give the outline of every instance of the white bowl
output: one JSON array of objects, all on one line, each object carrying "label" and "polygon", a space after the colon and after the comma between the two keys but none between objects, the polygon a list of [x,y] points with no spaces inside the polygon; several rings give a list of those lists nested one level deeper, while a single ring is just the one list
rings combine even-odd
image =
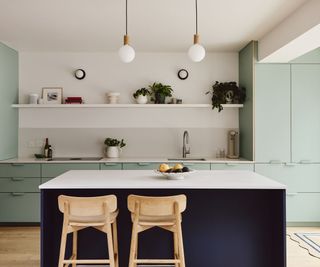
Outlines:
[{"label": "white bowl", "polygon": [[190,175],[196,172],[195,170],[191,169],[189,169],[189,172],[172,173],[160,172],[159,170],[155,170],[155,173],[160,174],[166,177],[167,179],[172,180],[183,180],[185,177]]}]

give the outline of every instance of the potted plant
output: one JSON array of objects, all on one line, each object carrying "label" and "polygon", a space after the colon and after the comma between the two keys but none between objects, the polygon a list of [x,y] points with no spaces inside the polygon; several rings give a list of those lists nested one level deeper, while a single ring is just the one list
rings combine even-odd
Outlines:
[{"label": "potted plant", "polygon": [[125,146],[126,146],[123,139],[122,138],[120,142],[118,139],[110,138],[106,138],[104,142],[105,145],[107,146],[106,151],[106,156],[109,158],[118,158],[120,153],[120,149]]},{"label": "potted plant", "polygon": [[212,90],[205,93],[207,94],[211,93],[212,95],[211,99],[212,103],[212,109],[217,108],[220,113],[223,109],[222,103],[223,104],[243,104],[245,100],[246,96],[246,93],[245,88],[239,87],[238,87],[236,82],[225,82],[221,83],[217,81],[216,81],[214,85],[212,86]]},{"label": "potted plant", "polygon": [[150,90],[149,90],[145,88],[140,88],[142,89],[138,89],[133,95],[133,96],[138,104],[146,104],[148,101],[148,96],[151,95],[151,94]]},{"label": "potted plant", "polygon": [[149,88],[152,93],[152,99],[155,103],[156,104],[164,104],[165,102],[166,97],[171,97],[172,95],[173,90],[170,85],[164,85],[161,83],[156,83],[156,82],[151,85],[149,85]]}]

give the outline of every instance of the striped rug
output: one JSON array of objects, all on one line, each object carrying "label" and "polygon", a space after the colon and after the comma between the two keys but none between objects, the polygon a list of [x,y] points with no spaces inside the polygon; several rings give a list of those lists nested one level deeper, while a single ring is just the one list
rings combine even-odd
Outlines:
[{"label": "striped rug", "polygon": [[320,257],[320,233],[295,233],[294,235],[299,239],[303,241],[304,242],[300,242],[300,244],[310,250],[309,251],[309,252],[314,255]]}]

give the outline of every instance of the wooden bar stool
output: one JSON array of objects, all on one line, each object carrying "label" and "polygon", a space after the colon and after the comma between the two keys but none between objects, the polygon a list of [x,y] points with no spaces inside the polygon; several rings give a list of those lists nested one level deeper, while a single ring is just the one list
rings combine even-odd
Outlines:
[{"label": "wooden bar stool", "polygon": [[[138,264],[175,264],[176,267],[185,267],[184,251],[181,225],[182,219],[181,213],[186,209],[186,195],[180,195],[164,197],[151,197],[132,195],[128,195],[128,208],[131,214],[133,224],[129,263],[129,267],[134,267]],[[173,232],[174,248],[174,259],[138,259],[138,234],[153,227],[158,227]]]},{"label": "wooden bar stool", "polygon": [[[115,195],[111,195],[95,197],[72,197],[63,195],[59,195],[58,200],[59,209],[64,215],[60,248],[59,263],[58,267],[62,267],[72,265],[72,267],[76,267],[77,264],[110,264],[110,267],[118,267],[118,249],[117,230],[116,219],[118,214],[117,205],[117,199]],[[78,231],[88,227],[93,227],[107,234],[107,238],[109,259],[77,259],[77,235]],[[67,236],[68,233],[73,233],[72,251],[72,255],[70,259],[65,259],[65,255]]]}]

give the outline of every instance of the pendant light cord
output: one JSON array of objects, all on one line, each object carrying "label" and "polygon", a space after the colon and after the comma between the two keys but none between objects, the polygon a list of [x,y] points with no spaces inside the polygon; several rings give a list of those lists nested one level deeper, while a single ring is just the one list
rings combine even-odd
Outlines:
[{"label": "pendant light cord", "polygon": [[126,0],[126,35],[128,35],[128,0]]},{"label": "pendant light cord", "polygon": [[198,34],[198,9],[197,0],[195,0],[195,4],[196,16],[196,34]]}]

